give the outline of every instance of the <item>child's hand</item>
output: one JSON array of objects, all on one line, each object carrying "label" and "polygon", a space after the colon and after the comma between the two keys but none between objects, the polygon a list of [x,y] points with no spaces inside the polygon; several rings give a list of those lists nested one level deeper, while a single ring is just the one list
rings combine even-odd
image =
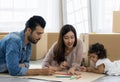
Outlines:
[{"label": "child's hand", "polygon": [[80,71],[85,72],[87,71],[87,68],[83,66],[81,66],[80,69]]},{"label": "child's hand", "polygon": [[87,71],[90,72],[94,69],[91,67],[87,67]]}]

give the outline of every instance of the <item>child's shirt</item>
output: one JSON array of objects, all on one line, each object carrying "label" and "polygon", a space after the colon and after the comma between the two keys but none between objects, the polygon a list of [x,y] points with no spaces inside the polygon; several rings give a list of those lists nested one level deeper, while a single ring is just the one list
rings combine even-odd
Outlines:
[{"label": "child's shirt", "polygon": [[95,67],[98,68],[96,67],[102,64],[104,64],[105,67],[104,72],[105,74],[110,75],[120,75],[120,60],[119,60],[112,62],[107,58],[103,58],[105,59],[99,59],[96,63]]},{"label": "child's shirt", "polygon": [[96,63],[95,67],[97,68],[99,65],[104,64],[105,67],[104,72],[105,73],[111,68],[112,62],[107,58],[103,58],[105,59],[99,59]]}]

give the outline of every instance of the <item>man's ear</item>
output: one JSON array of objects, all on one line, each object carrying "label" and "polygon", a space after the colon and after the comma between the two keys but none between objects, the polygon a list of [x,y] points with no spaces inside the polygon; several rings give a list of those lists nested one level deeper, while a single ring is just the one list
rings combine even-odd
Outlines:
[{"label": "man's ear", "polygon": [[31,29],[29,28],[26,29],[26,34],[29,35],[31,34]]},{"label": "man's ear", "polygon": [[27,32],[30,33],[31,33],[31,29],[29,28],[27,28]]}]

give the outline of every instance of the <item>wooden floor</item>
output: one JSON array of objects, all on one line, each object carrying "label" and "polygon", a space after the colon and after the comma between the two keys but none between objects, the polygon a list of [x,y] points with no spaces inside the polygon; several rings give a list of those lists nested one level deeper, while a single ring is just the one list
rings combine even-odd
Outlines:
[{"label": "wooden floor", "polygon": [[[68,78],[64,78],[63,80],[60,78],[56,78],[60,81],[64,82],[75,82],[73,81],[78,82],[76,81],[80,82],[78,81],[83,82],[91,82],[95,80],[104,76],[106,75],[102,74],[98,74],[85,72],[81,72],[81,78],[78,80],[68,80]],[[33,68],[41,68],[41,64],[42,60],[38,60],[36,61],[32,61],[30,62],[30,66],[31,70]],[[32,78],[33,78],[42,79],[40,78],[45,79],[51,80],[55,80],[57,79],[53,77],[56,77],[54,75],[52,76],[47,77],[43,76],[32,76]],[[31,78],[31,76],[27,76],[26,78]],[[63,81],[64,79],[65,81]],[[66,81],[66,80],[67,80],[68,81]]]},{"label": "wooden floor", "polygon": [[[62,81],[62,82],[94,82],[94,81],[97,82],[97,81],[94,80],[98,79],[105,76],[103,74],[95,74],[95,73],[81,72],[81,78],[78,79],[72,79],[71,81],[70,78],[56,78],[56,75],[52,75],[52,76],[42,76],[42,75],[38,75],[38,76],[18,76],[16,78],[21,78],[22,79],[22,78],[26,78],[26,79],[37,79],[37,80],[41,80],[42,78],[43,80],[50,80],[51,81],[52,80],[52,81]],[[0,74],[0,76],[2,76],[3,77],[4,76],[4,77],[13,77],[14,78],[13,76],[10,76],[8,74]],[[0,82],[2,82],[1,80]],[[4,79],[3,80],[4,80]],[[3,82],[4,82],[4,81]],[[17,82],[17,81],[16,81]],[[29,81],[28,82],[29,82]],[[30,81],[31,82],[31,81]],[[40,82],[41,82],[41,81]]]},{"label": "wooden floor", "polygon": [[[57,81],[68,82],[102,82],[101,79],[102,78],[106,75],[102,74],[91,73],[85,72],[81,72],[81,78],[77,79],[70,80],[70,78],[58,78],[54,77],[56,76],[56,74],[51,76],[44,76],[40,75],[36,76],[18,76],[16,77],[23,79],[21,78],[25,78],[29,79],[30,78],[40,80],[38,79],[51,80]],[[36,61],[32,61],[30,62],[30,66],[31,70],[33,68],[41,68],[41,61],[43,60],[38,60]],[[7,74],[0,74],[0,76],[9,77],[13,77]],[[27,81],[30,82],[32,81]],[[111,81],[114,82],[116,81]],[[2,82],[1,80],[0,82]],[[40,82],[42,82],[41,80]],[[110,82],[109,80],[108,82]]]},{"label": "wooden floor", "polygon": [[93,81],[94,82],[120,82],[120,76],[106,76],[99,78]]},{"label": "wooden floor", "polygon": [[[40,75],[36,76],[14,76],[16,77],[12,76],[11,76],[7,74],[1,74],[0,72],[0,77],[0,82],[5,82],[7,81],[3,81],[8,79],[4,79],[2,80],[1,78],[4,77],[12,77],[12,79],[10,78],[11,81],[8,82],[20,82],[24,80],[24,82],[55,82],[59,81],[64,82],[120,82],[120,76],[108,76],[103,74],[99,74],[86,72],[81,72],[81,78],[77,79],[70,80],[70,78],[56,78],[56,74],[51,76],[44,76]],[[31,69],[36,68],[41,68],[41,64],[42,60],[39,60],[35,61],[30,61],[30,67]],[[18,81],[14,78],[17,78],[15,77],[20,78],[18,80],[20,81]],[[41,79],[44,80],[51,80],[49,81],[41,81]],[[32,80],[29,79],[31,78]],[[26,80],[27,79],[28,79],[30,80]],[[34,80],[37,79],[36,81]],[[23,79],[24,78],[26,79]]]}]

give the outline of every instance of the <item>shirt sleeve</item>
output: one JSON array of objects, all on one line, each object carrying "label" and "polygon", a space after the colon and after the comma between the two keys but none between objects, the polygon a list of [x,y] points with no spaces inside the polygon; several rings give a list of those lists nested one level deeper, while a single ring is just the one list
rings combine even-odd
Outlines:
[{"label": "shirt sleeve", "polygon": [[26,68],[29,68],[29,64],[30,63],[26,62],[24,63]]},{"label": "shirt sleeve", "polygon": [[99,59],[96,63],[95,67],[97,68],[99,65],[104,64],[104,60],[103,59]]},{"label": "shirt sleeve", "polygon": [[77,44],[75,50],[73,54],[73,59],[72,66],[78,68],[80,65],[82,60],[83,50],[83,45],[81,40],[79,39],[78,38]]},{"label": "shirt sleeve", "polygon": [[53,52],[55,46],[57,42],[55,42],[49,50],[42,62],[42,68],[46,68],[52,65],[53,60],[54,62],[53,57],[54,53]]},{"label": "shirt sleeve", "polygon": [[26,68],[29,68],[30,65],[29,64],[31,55],[32,49],[31,50],[31,46],[30,44],[26,51],[26,53],[27,51],[26,56],[23,62],[24,63]]},{"label": "shirt sleeve", "polygon": [[[9,74],[14,76],[19,75],[25,75],[27,71],[28,68],[24,67],[20,67],[19,64],[19,62],[20,58],[19,60],[20,52],[19,53],[20,49],[21,46],[19,41],[16,41],[16,39],[9,39],[6,44],[6,63],[8,70]],[[28,66],[28,64],[25,65]]]}]

